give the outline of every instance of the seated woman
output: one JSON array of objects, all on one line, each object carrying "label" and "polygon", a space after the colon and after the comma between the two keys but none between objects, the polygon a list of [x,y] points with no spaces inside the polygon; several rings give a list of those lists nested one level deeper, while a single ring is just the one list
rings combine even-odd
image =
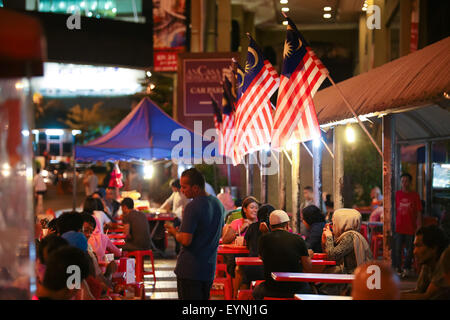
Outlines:
[{"label": "seated woman", "polygon": [[[244,238],[245,244],[249,250],[249,257],[258,257],[258,248],[259,238],[264,234],[270,231],[269,217],[271,212],[275,210],[275,208],[269,204],[264,204],[259,209],[257,213],[258,221],[249,226]],[[236,278],[235,276],[234,292],[236,298],[239,289],[248,289],[252,281],[260,280],[264,279],[264,269],[263,265],[259,266],[247,266],[236,266],[235,272]]]},{"label": "seated woman", "polygon": [[107,250],[112,253],[113,253],[115,257],[121,257],[122,255],[121,251],[113,244],[107,235],[101,233],[99,226],[95,217],[88,214],[83,214],[83,232],[87,239],[88,239],[88,243],[96,254],[98,261],[103,261]]},{"label": "seated woman", "polygon": [[322,253],[322,246],[321,242],[323,229],[325,225],[325,220],[324,216],[319,208],[314,205],[311,205],[306,207],[302,210],[303,222],[307,230],[306,239],[307,248],[312,250],[315,253]]},{"label": "seated woman", "polygon": [[91,196],[88,196],[84,202],[83,207],[83,212],[93,216],[97,219],[101,233],[104,233],[104,225],[107,224],[112,223],[111,219],[102,211],[101,201],[98,199],[96,199]]},{"label": "seated woman", "polygon": [[[332,219],[332,227],[328,223],[323,230],[322,239],[322,244],[323,252],[327,254],[327,259],[336,261],[336,266],[327,269],[325,272],[332,273],[341,273],[352,274],[358,266],[368,261],[372,260],[372,255],[370,247],[365,238],[359,233],[361,222],[361,215],[356,209],[339,209],[334,212]],[[325,284],[318,289],[323,294],[329,294],[338,295],[349,290],[349,285],[344,285]]]},{"label": "seated woman", "polygon": [[[224,226],[222,234],[222,244],[230,244],[234,242],[238,236],[244,237],[246,233],[249,226],[253,223],[257,221],[257,213],[259,206],[259,204],[255,198],[251,196],[245,198],[242,204],[241,217]],[[224,255],[224,261],[227,265],[227,271],[233,279],[235,276],[235,258],[237,255],[228,254],[230,255]]]},{"label": "seated woman", "polygon": [[259,205],[255,197],[249,196],[244,199],[242,206],[241,213],[242,217],[233,221],[229,224],[225,225],[223,229],[222,243],[227,244],[231,243],[235,240],[237,236],[245,236],[248,227],[253,223],[257,221],[257,212],[259,208]]}]

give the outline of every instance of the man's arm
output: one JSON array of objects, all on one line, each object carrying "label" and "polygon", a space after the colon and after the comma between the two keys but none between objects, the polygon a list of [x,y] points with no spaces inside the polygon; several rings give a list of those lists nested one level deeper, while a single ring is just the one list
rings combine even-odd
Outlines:
[{"label": "man's arm", "polygon": [[401,300],[428,300],[431,296],[437,292],[439,288],[436,286],[431,282],[428,287],[425,293],[419,293],[415,290],[407,292],[402,292],[401,296]]},{"label": "man's arm", "polygon": [[312,270],[312,265],[311,258],[308,256],[302,256],[301,259],[302,266],[303,268],[303,272],[311,272]]},{"label": "man's arm", "polygon": [[171,234],[176,240],[178,242],[184,246],[186,247],[190,245],[192,241],[192,235],[191,233],[179,232],[177,230],[174,226],[169,224],[165,224],[165,227],[169,234]]}]

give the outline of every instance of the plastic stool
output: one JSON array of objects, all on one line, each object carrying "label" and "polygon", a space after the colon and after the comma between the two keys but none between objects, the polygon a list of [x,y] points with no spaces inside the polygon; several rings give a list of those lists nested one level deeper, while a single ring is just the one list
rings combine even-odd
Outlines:
[{"label": "plastic stool", "polygon": [[[129,257],[134,257],[136,260],[136,282],[143,282],[144,278],[144,275],[153,275],[154,285],[156,284],[156,277],[154,263],[154,259],[152,250],[140,250],[138,251],[134,251],[128,252],[126,256]],[[150,272],[145,272],[144,269],[144,261],[143,257],[145,256],[149,256],[151,260],[152,267],[152,271]]]},{"label": "plastic stool", "polygon": [[[216,264],[216,276],[214,280],[213,281],[213,285],[210,291],[210,295],[216,295],[223,294],[225,300],[232,300],[233,292],[232,281],[231,277],[226,271],[226,264]],[[220,289],[215,289],[216,285],[220,285],[224,287]],[[219,273],[225,273],[226,277],[220,276],[219,276]]]},{"label": "plastic stool", "polygon": [[383,246],[383,234],[376,234],[372,236],[371,247],[373,255],[373,259],[378,259],[379,255],[380,248],[384,247]]},{"label": "plastic stool", "polygon": [[238,290],[238,293],[237,300],[254,300],[252,293],[252,290],[248,289],[244,290]]}]

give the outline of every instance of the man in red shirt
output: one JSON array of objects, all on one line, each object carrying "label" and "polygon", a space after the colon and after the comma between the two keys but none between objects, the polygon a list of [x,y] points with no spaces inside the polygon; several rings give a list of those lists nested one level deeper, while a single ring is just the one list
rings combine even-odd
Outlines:
[{"label": "man in red shirt", "polygon": [[[401,273],[402,277],[406,277],[411,267],[413,255],[413,246],[414,236],[417,230],[421,227],[422,217],[421,213],[422,209],[421,201],[418,193],[410,190],[412,178],[410,174],[406,173],[401,175],[401,190],[396,192],[396,218],[394,240],[394,246],[392,252],[392,262],[398,273]],[[401,266],[403,249],[403,245],[407,251],[407,254],[404,260],[403,269],[403,273]]]}]

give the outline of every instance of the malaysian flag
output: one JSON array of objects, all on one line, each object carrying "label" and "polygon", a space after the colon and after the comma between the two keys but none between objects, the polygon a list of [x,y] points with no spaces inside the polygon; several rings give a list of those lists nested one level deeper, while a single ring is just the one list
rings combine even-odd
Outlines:
[{"label": "malaysian flag", "polygon": [[223,147],[223,152],[222,154],[229,158],[233,159],[234,155],[235,129],[235,100],[233,94],[232,85],[230,81],[226,77],[223,83],[223,87],[222,110],[223,110],[222,117],[223,120],[222,123]]},{"label": "malaysian flag", "polygon": [[254,40],[249,36],[250,41],[248,49],[247,59],[245,67],[243,81],[239,86],[238,91],[238,100],[236,110],[236,128],[235,149],[238,160],[242,159],[245,154],[261,149],[270,144],[271,138],[271,130],[273,123],[272,107],[269,99],[278,88],[279,84],[279,79],[277,74],[270,62],[264,58],[261,51]]},{"label": "malaysian flag", "polygon": [[289,140],[296,143],[310,140],[316,137],[320,137],[320,130],[314,105],[312,98],[317,90],[325,79],[328,72],[321,62],[316,56],[291,20],[286,18],[288,22],[287,33],[285,42],[283,55],[284,59],[280,85],[277,102],[272,133],[272,147],[277,148],[284,147]]}]

